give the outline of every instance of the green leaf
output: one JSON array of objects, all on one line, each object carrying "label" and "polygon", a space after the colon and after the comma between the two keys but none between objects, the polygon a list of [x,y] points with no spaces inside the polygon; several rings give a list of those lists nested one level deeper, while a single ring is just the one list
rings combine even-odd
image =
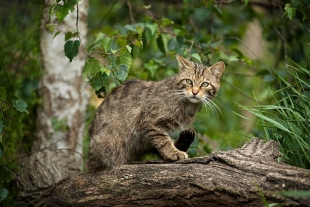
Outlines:
[{"label": "green leaf", "polygon": [[108,76],[110,76],[111,70],[105,67],[102,67],[100,70],[103,75],[104,73]]},{"label": "green leaf", "polygon": [[72,60],[78,53],[78,49],[80,45],[80,41],[78,40],[73,41],[69,40],[71,41],[67,41],[64,46],[65,54],[69,59],[71,63],[72,61]]},{"label": "green leaf", "polygon": [[5,188],[0,188],[0,202],[1,202],[6,198],[8,194],[8,190]]},{"label": "green leaf", "polygon": [[94,42],[94,44],[97,44],[103,40],[105,36],[105,34],[101,32],[100,32],[95,35],[96,37],[96,38]]},{"label": "green leaf", "polygon": [[53,39],[59,35],[60,33],[60,31],[58,31],[54,34]]},{"label": "green leaf", "polygon": [[159,68],[158,64],[155,63],[154,60],[151,59],[149,62],[144,64],[144,67],[149,70],[150,74],[151,72],[151,77],[153,78],[157,69]]},{"label": "green leaf", "polygon": [[151,35],[154,36],[157,30],[158,26],[156,23],[151,24],[147,23],[146,26],[146,28],[149,28],[151,32]]},{"label": "green leaf", "polygon": [[126,48],[129,53],[131,53],[132,49],[129,45],[126,45]]},{"label": "green leaf", "polygon": [[128,66],[125,64],[120,64],[114,72],[114,76],[119,80],[121,81],[125,81],[128,75]]},{"label": "green leaf", "polygon": [[169,26],[174,24],[174,22],[170,19],[165,17],[160,20],[159,21],[160,24],[165,27],[165,26]]},{"label": "green leaf", "polygon": [[105,37],[102,41],[102,44],[101,45],[105,51],[108,51],[111,46],[111,40],[113,40],[109,37]]},{"label": "green leaf", "polygon": [[214,4],[212,4],[212,8],[213,10],[217,15],[220,19],[222,18],[223,14],[222,10],[217,6]]},{"label": "green leaf", "polygon": [[118,64],[126,64],[128,67],[128,69],[131,65],[131,61],[132,62],[131,56],[127,51],[126,49],[121,49],[118,58],[117,56],[117,60]]},{"label": "green leaf", "polygon": [[105,87],[106,83],[109,78],[106,73],[98,73],[93,77],[92,78],[89,82],[93,89],[97,91],[100,90]]},{"label": "green leaf", "polygon": [[2,133],[5,126],[2,120],[0,120],[0,135]]},{"label": "green leaf", "polygon": [[0,86],[0,101],[2,101],[6,100],[6,88],[2,86]]},{"label": "green leaf", "polygon": [[110,54],[110,56],[112,68],[116,68],[116,60],[114,56],[112,55],[114,54]]},{"label": "green leaf", "polygon": [[57,24],[47,24],[46,26],[49,30],[52,35],[56,26],[57,28]]},{"label": "green leaf", "polygon": [[28,113],[27,109],[26,111],[27,105],[27,103],[20,99],[16,100],[12,100],[12,103],[15,108],[20,112],[23,112]]},{"label": "green leaf", "polygon": [[73,36],[74,38],[74,32],[73,34],[70,30],[69,32],[65,33],[65,41],[67,41],[71,39]]},{"label": "green leaf", "polygon": [[230,55],[228,59],[229,62],[232,62],[239,61],[239,60],[236,56],[232,55]]},{"label": "green leaf", "polygon": [[147,45],[148,43],[152,41],[153,37],[153,36],[152,32],[150,28],[146,27],[142,35],[143,45]]},{"label": "green leaf", "polygon": [[290,3],[288,3],[284,6],[286,7],[284,8],[286,13],[290,20],[292,20],[294,18],[296,11],[296,9],[292,7]]},{"label": "green leaf", "polygon": [[74,8],[77,3],[77,0],[65,0],[63,1],[58,1],[53,5],[50,8],[49,13],[51,14],[55,14],[55,15],[59,22],[62,22],[64,19],[69,13],[69,11],[74,11]]},{"label": "green leaf", "polygon": [[112,54],[114,54],[119,50],[116,49],[115,51],[112,47],[111,50]]},{"label": "green leaf", "polygon": [[192,56],[190,57],[192,57],[198,61],[200,63],[202,63],[200,55],[198,53],[194,53],[190,55]]},{"label": "green leaf", "polygon": [[177,41],[176,38],[171,38],[168,43],[168,49],[172,51],[173,51],[177,50],[179,46]]},{"label": "green leaf", "polygon": [[139,48],[143,48],[143,39],[142,38],[138,38],[135,42],[134,40],[134,45],[138,46]]},{"label": "green leaf", "polygon": [[267,83],[269,83],[273,82],[276,78],[274,75],[270,74],[267,74],[265,75],[263,80]]},{"label": "green leaf", "polygon": [[158,39],[157,37],[157,43],[158,47],[162,53],[166,54],[165,48],[162,35],[159,35]]},{"label": "green leaf", "polygon": [[101,63],[96,58],[92,57],[88,58],[85,64],[84,68],[82,72],[82,76],[85,81],[89,81],[96,73],[100,72],[103,67]]}]

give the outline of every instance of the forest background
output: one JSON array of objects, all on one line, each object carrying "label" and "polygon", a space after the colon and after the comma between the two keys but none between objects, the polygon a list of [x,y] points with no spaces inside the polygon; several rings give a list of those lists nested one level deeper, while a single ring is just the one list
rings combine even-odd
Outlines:
[{"label": "forest background", "polygon": [[[72,50],[65,54],[68,58],[68,62],[75,58],[74,44],[78,44],[80,53],[88,53],[82,76],[90,85],[82,90],[92,90],[92,98],[84,118],[87,128],[94,114],[95,108],[105,94],[127,79],[160,80],[177,72],[176,53],[194,61],[210,65],[220,60],[225,62],[226,68],[222,81],[220,93],[210,108],[201,109],[192,127],[197,131],[197,138],[188,152],[193,156],[202,156],[214,151],[227,150],[239,147],[254,136],[264,139],[273,139],[280,142],[284,161],[290,164],[310,169],[309,103],[310,89],[309,55],[310,51],[310,1],[305,0],[277,1],[162,1],[125,1],[90,1],[88,11],[88,27],[87,44],[80,42],[78,31],[59,31],[56,24],[48,26],[55,38],[61,33],[67,33],[66,42],[73,45]],[[0,2],[0,149],[0,200],[5,207],[15,202],[18,190],[18,173],[20,169],[18,159],[31,152],[37,124],[37,107],[44,104],[38,91],[40,79],[43,73],[40,45],[40,28],[43,9],[42,1],[37,0]],[[55,131],[66,131],[66,121],[53,118],[51,122]],[[83,158],[87,159],[88,145],[89,141],[86,129],[83,144]]]}]

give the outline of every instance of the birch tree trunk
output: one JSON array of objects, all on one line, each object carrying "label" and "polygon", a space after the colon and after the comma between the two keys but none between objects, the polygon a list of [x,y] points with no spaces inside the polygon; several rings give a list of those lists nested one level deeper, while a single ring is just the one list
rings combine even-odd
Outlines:
[{"label": "birch tree trunk", "polygon": [[[46,25],[50,23],[48,10],[51,4],[55,3],[55,0],[44,0],[45,5],[41,25],[41,36],[40,45],[42,57],[43,76],[40,82],[39,89],[42,100],[42,106],[38,109],[38,113],[36,135],[33,145],[31,155],[21,161],[21,168],[20,175],[22,183],[22,190],[20,193],[20,201],[24,198],[35,200],[35,198],[41,197],[44,192],[56,183],[81,171],[83,164],[83,150],[82,146],[84,131],[84,117],[90,94],[86,85],[81,76],[82,70],[86,60],[86,56],[81,50],[71,63],[68,58],[64,56],[64,34],[60,34],[54,40]],[[83,0],[79,2],[79,10],[78,21],[82,44],[86,44],[87,24],[87,18],[88,0]],[[65,18],[65,19],[59,26],[60,31],[67,31],[76,30],[77,11],[75,10]],[[41,188],[41,191],[33,191]]]}]

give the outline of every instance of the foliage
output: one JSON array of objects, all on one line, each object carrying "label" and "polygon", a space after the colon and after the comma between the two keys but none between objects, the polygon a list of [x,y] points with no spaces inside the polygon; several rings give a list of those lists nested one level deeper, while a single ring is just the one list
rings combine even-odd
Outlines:
[{"label": "foliage", "polygon": [[274,140],[280,143],[284,161],[289,164],[304,168],[310,169],[310,135],[309,137],[310,121],[309,117],[310,111],[310,73],[308,69],[292,61],[293,65],[289,65],[289,69],[281,72],[273,70],[273,73],[276,79],[277,88],[272,90],[272,94],[274,98],[274,103],[271,105],[261,105],[259,104],[255,107],[248,107],[240,106],[243,108],[259,117],[259,122],[264,129],[266,140]]},{"label": "foliage", "polygon": [[11,1],[10,3],[4,2],[0,2],[0,49],[0,129],[0,200],[6,197],[0,205],[1,206],[12,206],[16,196],[17,192],[16,178],[15,173],[18,169],[16,161],[19,155],[29,152],[32,143],[35,124],[35,106],[40,102],[37,95],[38,81],[40,76],[39,41],[39,26],[41,15],[37,10],[42,10],[41,1],[36,0],[31,2],[24,2],[21,4],[16,4],[19,2]]},{"label": "foliage", "polygon": [[[197,117],[193,127],[198,133],[198,138],[190,152],[193,156],[200,150],[204,153],[214,150],[224,150],[238,147],[250,137],[260,131],[260,127],[246,126],[241,118],[233,115],[232,111],[240,112],[235,103],[252,106],[257,98],[259,105],[254,109],[263,110],[267,118],[275,114],[290,127],[297,123],[284,118],[294,118],[305,115],[300,112],[306,110],[296,99],[298,93],[287,93],[295,88],[298,92],[308,81],[301,75],[292,83],[288,75],[283,79],[290,83],[290,87],[279,78],[284,76],[280,69],[269,72],[266,68],[281,68],[288,56],[298,64],[305,65],[309,51],[304,43],[309,40],[309,1],[295,0],[276,1],[276,6],[265,7],[264,11],[258,10],[252,5],[250,0],[245,0],[243,5],[239,0],[229,4],[217,4],[212,0],[156,1],[148,5],[147,1],[137,0],[89,1],[89,43],[85,49],[80,41],[78,27],[72,31],[61,31],[56,23],[55,18],[60,22],[65,20],[66,16],[76,8],[77,0],[58,0],[50,7],[51,23],[47,26],[56,39],[60,33],[65,32],[64,50],[69,62],[73,60],[79,51],[85,52],[88,56],[82,75],[99,97],[110,91],[116,86],[127,79],[137,78],[145,80],[160,80],[177,72],[178,68],[175,57],[178,53],[194,61],[210,65],[222,59],[227,66],[223,76],[221,90],[215,102],[219,109],[209,110],[202,108]],[[37,92],[40,75],[39,33],[42,4],[40,0],[24,1],[14,1],[7,2],[10,6],[0,3],[0,48],[0,98],[1,102],[0,127],[2,138],[0,145],[0,169],[0,186],[9,190],[8,196],[4,201],[4,205],[9,206],[12,202],[12,190],[16,185],[11,182],[15,175],[8,172],[4,167],[14,172],[18,170],[15,161],[17,157],[30,151],[36,119],[35,106],[40,104]],[[250,59],[242,48],[248,25],[257,20],[261,24],[263,37],[268,43],[264,45],[264,56]],[[297,154],[289,151],[290,155],[285,157],[289,163],[299,159],[293,157]],[[269,86],[276,89],[273,100],[269,100]],[[265,102],[270,106],[283,107],[276,109],[258,108]],[[55,120],[54,128],[63,127],[62,120]],[[295,148],[306,145],[301,141],[292,143]],[[279,129],[271,128],[279,134],[276,138],[280,140],[283,132]],[[15,107],[24,112],[26,102],[28,114],[17,111]],[[300,133],[289,128],[296,138]],[[215,140],[219,145],[214,147],[210,143]],[[280,89],[279,81],[287,91]],[[5,195],[5,190],[1,190],[0,197]],[[306,101],[304,93],[301,101]],[[303,128],[307,124],[300,124]],[[286,99],[280,96],[287,95]],[[91,111],[88,117],[92,117]]]},{"label": "foliage", "polygon": [[[89,20],[90,31],[96,31],[94,35],[90,40],[88,56],[83,73],[83,78],[88,81],[99,97],[103,97],[108,92],[128,78],[137,78],[147,80],[159,80],[167,76],[172,75],[178,70],[174,56],[178,53],[195,61],[209,65],[220,60],[224,61],[229,69],[225,71],[222,86],[217,103],[221,103],[219,114],[216,108],[210,111],[202,109],[194,123],[194,127],[201,137],[199,145],[209,151],[206,137],[217,138],[221,144],[220,148],[227,149],[240,146],[247,138],[233,132],[242,130],[239,119],[230,115],[232,110],[237,111],[237,107],[232,105],[230,99],[234,98],[234,102],[244,103],[256,99],[248,95],[254,90],[258,91],[259,87],[252,86],[261,81],[254,77],[251,81],[247,76],[234,76],[233,70],[238,70],[239,74],[248,73],[247,66],[252,67],[252,74],[258,73],[261,67],[267,67],[265,62],[256,62],[253,68],[254,62],[247,57],[240,49],[240,41],[247,30],[247,24],[254,19],[259,19],[264,31],[265,38],[276,46],[270,53],[280,53],[271,62],[278,64],[282,61],[284,56],[292,55],[294,60],[299,61],[306,57],[303,47],[293,47],[297,44],[301,45],[294,37],[303,37],[299,30],[304,29],[304,25],[295,26],[297,21],[301,21],[299,14],[308,9],[308,7],[301,7],[297,1],[280,3],[285,11],[275,10],[272,18],[267,18],[248,5],[249,1],[245,2],[247,6],[243,6],[238,3],[225,7],[221,7],[212,1],[185,1],[181,4],[171,4],[155,3],[145,6],[143,1],[106,1],[102,7],[100,3],[90,3]],[[264,79],[271,84],[273,76],[265,73]],[[260,96],[266,100],[268,89]],[[283,21],[283,13],[287,17],[293,21]],[[99,13],[105,15],[96,22]],[[240,11],[237,16],[235,11],[237,7]],[[176,8],[183,12],[174,12]],[[229,117],[229,123],[224,122]],[[70,2],[64,0],[65,4]],[[295,13],[289,9],[294,9]],[[251,86],[247,89],[246,85]]]}]

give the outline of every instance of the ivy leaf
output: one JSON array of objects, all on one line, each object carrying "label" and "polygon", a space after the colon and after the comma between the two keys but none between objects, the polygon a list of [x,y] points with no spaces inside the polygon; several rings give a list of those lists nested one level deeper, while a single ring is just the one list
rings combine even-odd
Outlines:
[{"label": "ivy leaf", "polygon": [[96,73],[100,72],[101,68],[103,67],[101,63],[96,58],[92,57],[91,57],[89,58],[88,58],[85,64],[84,68],[82,72],[82,76],[85,81],[89,81]]},{"label": "ivy leaf", "polygon": [[8,190],[5,188],[0,188],[0,202],[1,202],[6,198],[8,194]]},{"label": "ivy leaf", "polygon": [[114,76],[119,80],[121,81],[125,81],[128,75],[128,66],[125,64],[120,64],[114,72]]},{"label": "ivy leaf", "polygon": [[6,88],[2,86],[0,86],[0,101],[2,101],[6,100]]},{"label": "ivy leaf", "polygon": [[78,53],[78,49],[80,45],[80,41],[78,40],[73,41],[69,40],[71,41],[67,41],[64,46],[65,54],[69,59],[71,63],[72,61],[72,60]]},{"label": "ivy leaf", "polygon": [[27,106],[27,103],[20,99],[16,100],[12,100],[12,103],[15,108],[20,112],[23,112],[28,113],[27,108],[26,110]]}]

